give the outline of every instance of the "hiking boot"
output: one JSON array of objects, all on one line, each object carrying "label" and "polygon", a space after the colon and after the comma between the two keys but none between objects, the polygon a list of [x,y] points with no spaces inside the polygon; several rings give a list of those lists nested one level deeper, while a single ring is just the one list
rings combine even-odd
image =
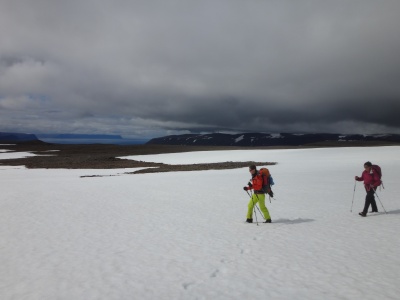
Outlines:
[{"label": "hiking boot", "polygon": [[246,219],[247,224],[248,223],[252,223],[253,221],[253,219]]},{"label": "hiking boot", "polygon": [[271,223],[272,222],[271,219],[267,219],[267,221],[266,219],[264,223]]},{"label": "hiking boot", "polygon": [[366,213],[362,212],[360,212],[359,215],[363,217],[366,217],[368,215]]}]

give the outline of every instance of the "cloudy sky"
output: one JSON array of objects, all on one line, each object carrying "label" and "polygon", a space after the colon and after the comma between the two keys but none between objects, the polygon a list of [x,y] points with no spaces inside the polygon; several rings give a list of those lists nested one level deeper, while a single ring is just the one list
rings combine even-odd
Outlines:
[{"label": "cloudy sky", "polygon": [[400,0],[275,0],[67,0],[2,0],[0,4],[0,131],[12,131],[38,133],[83,133],[120,134],[127,137],[150,137],[193,132],[324,132],[349,133],[400,133]]}]

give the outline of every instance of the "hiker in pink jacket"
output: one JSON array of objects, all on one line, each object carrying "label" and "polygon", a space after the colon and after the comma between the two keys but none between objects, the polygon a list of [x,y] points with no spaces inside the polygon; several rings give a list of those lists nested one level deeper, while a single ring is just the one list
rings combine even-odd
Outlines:
[{"label": "hiker in pink jacket", "polygon": [[380,176],[377,170],[374,170],[372,163],[368,161],[364,165],[364,170],[361,177],[355,176],[355,180],[360,181],[364,181],[364,185],[367,193],[365,200],[364,210],[358,214],[361,216],[366,217],[368,209],[371,204],[372,210],[371,212],[378,212],[378,211],[374,195],[377,187],[381,184]]}]

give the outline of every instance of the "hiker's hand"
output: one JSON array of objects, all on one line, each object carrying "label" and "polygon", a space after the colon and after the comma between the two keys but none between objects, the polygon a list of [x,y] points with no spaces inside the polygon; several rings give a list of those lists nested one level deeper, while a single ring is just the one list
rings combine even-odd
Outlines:
[{"label": "hiker's hand", "polygon": [[252,186],[252,183],[250,182],[249,181],[248,185],[251,189]]},{"label": "hiker's hand", "polygon": [[357,176],[355,176],[355,180],[358,180],[361,179]]},{"label": "hiker's hand", "polygon": [[246,186],[242,188],[246,191],[248,191],[248,187]]},{"label": "hiker's hand", "polygon": [[268,193],[269,196],[273,198],[274,195],[271,189]]}]

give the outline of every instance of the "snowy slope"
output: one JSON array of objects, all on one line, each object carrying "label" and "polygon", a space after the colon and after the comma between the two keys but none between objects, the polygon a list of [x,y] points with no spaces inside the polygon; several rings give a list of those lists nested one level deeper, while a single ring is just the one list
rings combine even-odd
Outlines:
[{"label": "snowy slope", "polygon": [[[230,161],[276,161],[277,165],[269,167],[274,177],[276,200],[268,204],[273,224],[244,224],[248,198],[242,188],[250,178],[247,168],[239,169],[129,175],[123,173],[133,170],[29,170],[24,168],[0,166],[2,189],[0,200],[0,299],[360,299],[398,299],[400,291],[398,280],[400,273],[400,240],[397,233],[400,225],[399,177],[400,161],[400,147],[375,147],[296,150],[248,150],[186,153],[140,157],[140,160],[159,161],[167,163],[192,163]],[[388,214],[381,213],[362,218],[357,215],[364,203],[365,193],[361,183],[357,183],[353,211],[350,212],[354,187],[354,176],[361,174],[363,164],[367,159],[382,166],[385,190],[378,192]],[[109,175],[113,176],[79,178],[83,175]],[[378,210],[384,212],[378,200]]]}]

